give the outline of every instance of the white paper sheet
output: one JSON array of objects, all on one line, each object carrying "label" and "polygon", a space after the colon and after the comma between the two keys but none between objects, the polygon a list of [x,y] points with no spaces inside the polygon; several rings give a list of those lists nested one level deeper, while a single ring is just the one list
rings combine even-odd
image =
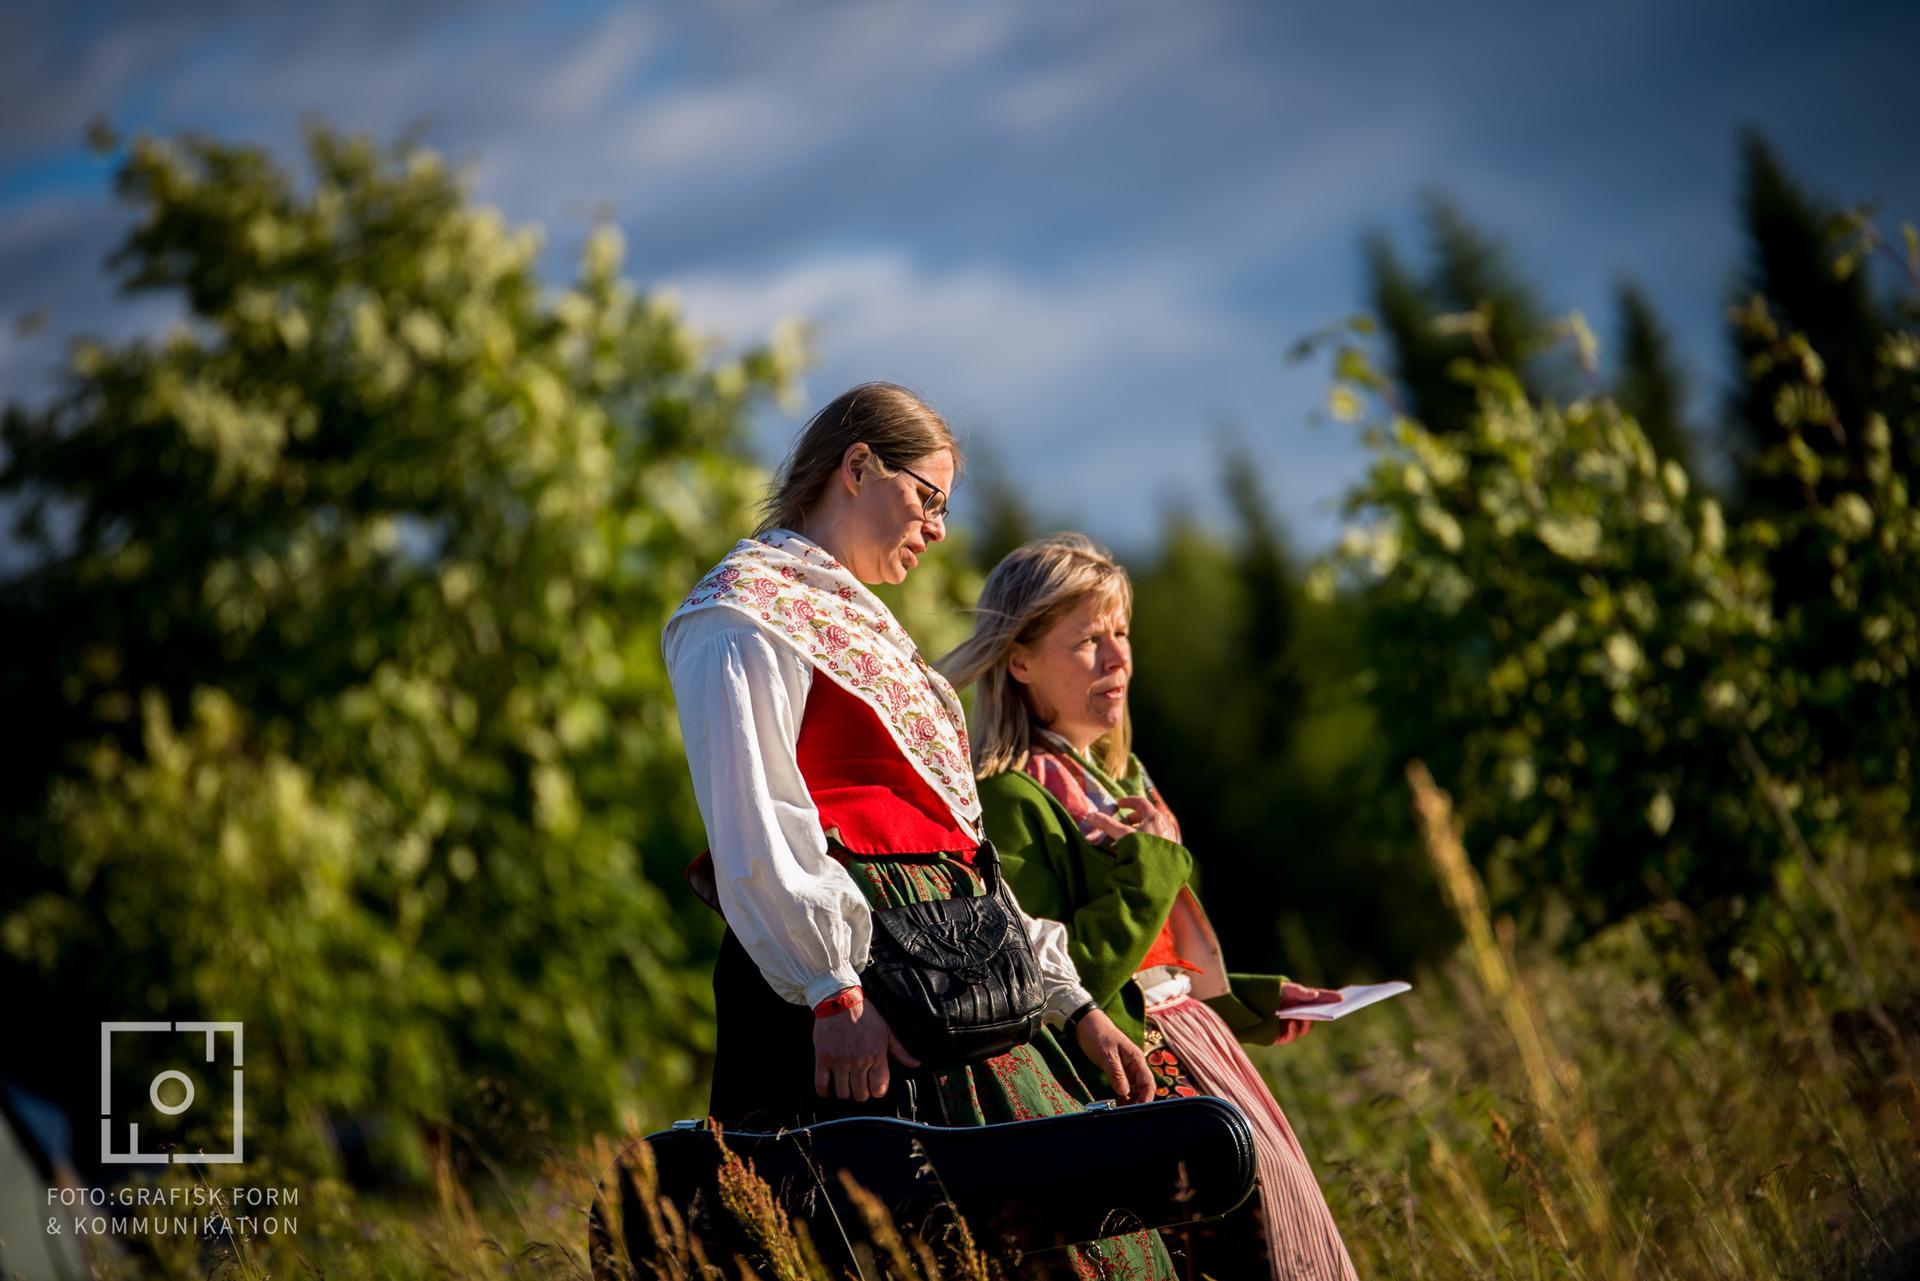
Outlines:
[{"label": "white paper sheet", "polygon": [[1339,989],[1342,999],[1336,1002],[1286,1007],[1278,1011],[1280,1018],[1313,1021],[1334,1021],[1365,1007],[1411,990],[1411,984],[1402,980],[1377,984],[1348,986]]}]

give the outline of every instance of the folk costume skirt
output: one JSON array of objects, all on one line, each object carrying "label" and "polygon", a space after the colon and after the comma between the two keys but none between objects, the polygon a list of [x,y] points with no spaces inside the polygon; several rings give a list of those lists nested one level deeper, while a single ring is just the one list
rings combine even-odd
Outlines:
[{"label": "folk costume skirt", "polygon": [[[1229,1099],[1243,1112],[1254,1132],[1258,1178],[1257,1196],[1272,1277],[1279,1281],[1357,1281],[1353,1266],[1302,1149],[1274,1097],[1223,1020],[1206,1004],[1187,995],[1146,1010],[1149,1025],[1159,1028],[1171,1053],[1151,1055],[1158,1077],[1168,1068],[1175,1068],[1178,1080],[1195,1092]],[[1190,1092],[1175,1086],[1174,1093]]]},{"label": "folk costume skirt", "polygon": [[[1007,1053],[955,1068],[906,1070],[896,1063],[889,1065],[894,1083],[887,1098],[863,1103],[821,1097],[813,1091],[812,1011],[782,1000],[768,985],[730,930],[724,940],[714,976],[718,1028],[710,1114],[728,1128],[758,1130],[854,1115],[908,1115],[929,1125],[970,1126],[1059,1115],[1081,1110],[1092,1098],[1066,1053],[1049,1030]],[[879,908],[983,893],[983,880],[957,857],[944,855],[870,858],[846,855],[846,866],[872,906]],[[1144,1231],[1070,1248],[1055,1263],[1060,1276],[1171,1281],[1177,1275],[1156,1232]]]}]

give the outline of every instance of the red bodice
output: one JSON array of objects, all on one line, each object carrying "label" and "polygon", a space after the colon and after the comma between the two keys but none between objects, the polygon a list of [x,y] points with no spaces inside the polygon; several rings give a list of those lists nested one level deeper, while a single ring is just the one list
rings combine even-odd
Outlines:
[{"label": "red bodice", "polygon": [[1137,967],[1141,971],[1163,965],[1181,968],[1197,973],[1204,973],[1204,969],[1181,956],[1177,948],[1171,917],[1163,924],[1159,934]]},{"label": "red bodice", "polygon": [[816,669],[802,719],[796,761],[820,816],[822,828],[849,852],[863,856],[963,852],[969,857],[975,842],[967,837],[936,790],[919,775],[871,707]]}]

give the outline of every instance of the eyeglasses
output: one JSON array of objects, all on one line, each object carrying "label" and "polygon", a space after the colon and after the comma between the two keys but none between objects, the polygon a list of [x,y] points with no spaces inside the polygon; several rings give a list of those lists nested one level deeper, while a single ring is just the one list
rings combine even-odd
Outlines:
[{"label": "eyeglasses", "polygon": [[923,514],[926,521],[944,521],[949,511],[944,490],[904,466],[896,466],[894,469],[905,474],[932,492],[922,499]]}]

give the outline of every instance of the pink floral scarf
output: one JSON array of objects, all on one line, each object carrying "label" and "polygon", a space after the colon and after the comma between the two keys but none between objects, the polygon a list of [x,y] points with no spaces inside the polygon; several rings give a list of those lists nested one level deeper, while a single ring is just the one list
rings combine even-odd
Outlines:
[{"label": "pink floral scarf", "polygon": [[1143,795],[1173,823],[1176,841],[1180,827],[1136,758],[1129,761],[1132,772],[1127,780],[1115,781],[1056,734],[1047,729],[1035,727],[1033,747],[1024,770],[1059,801],[1087,839],[1094,844],[1106,844],[1108,837],[1088,820],[1088,814],[1096,812],[1114,818],[1119,812],[1118,798],[1125,795]]}]

